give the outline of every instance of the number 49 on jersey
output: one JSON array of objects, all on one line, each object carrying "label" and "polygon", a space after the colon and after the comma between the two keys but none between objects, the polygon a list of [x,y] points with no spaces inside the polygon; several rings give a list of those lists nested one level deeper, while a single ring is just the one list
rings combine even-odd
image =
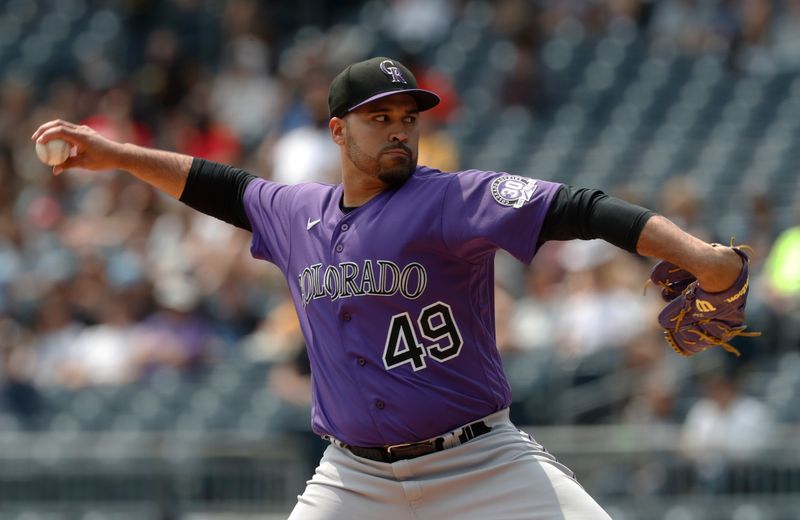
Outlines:
[{"label": "number 49 on jersey", "polygon": [[[411,364],[415,372],[427,367],[425,357],[429,356],[439,362],[444,362],[458,356],[463,345],[463,339],[452,313],[451,307],[446,303],[439,301],[422,309],[415,321],[407,312],[394,315],[391,319],[385,345],[383,359],[386,370],[390,370],[407,363]],[[429,343],[420,342],[420,336]]]}]

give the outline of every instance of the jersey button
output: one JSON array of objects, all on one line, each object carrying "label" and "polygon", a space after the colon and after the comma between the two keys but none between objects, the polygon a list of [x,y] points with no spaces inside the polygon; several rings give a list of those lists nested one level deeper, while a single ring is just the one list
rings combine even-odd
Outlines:
[{"label": "jersey button", "polygon": [[381,400],[377,400],[375,404],[377,408],[382,410],[383,409],[385,408],[385,403]]},{"label": "jersey button", "polygon": [[343,250],[343,246],[342,244],[338,244],[335,249],[337,253],[341,253]]},{"label": "jersey button", "polygon": [[342,232],[343,231],[347,231],[349,228],[349,224],[343,223],[340,228]]},{"label": "jersey button", "polygon": [[359,357],[357,361],[360,366],[365,366],[366,362],[365,358],[361,357]]},{"label": "jersey button", "polygon": [[342,319],[346,322],[352,321],[351,320],[352,318],[350,314],[346,312],[342,315]]}]

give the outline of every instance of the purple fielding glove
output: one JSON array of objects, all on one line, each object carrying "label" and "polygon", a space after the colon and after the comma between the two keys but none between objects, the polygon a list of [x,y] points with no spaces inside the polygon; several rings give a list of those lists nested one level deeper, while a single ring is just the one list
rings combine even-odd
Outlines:
[{"label": "purple fielding glove", "polygon": [[696,278],[689,272],[667,261],[663,260],[657,263],[652,269],[648,283],[652,283],[661,288],[661,293],[662,299],[666,302],[670,302],[679,296]]},{"label": "purple fielding glove", "polygon": [[[682,293],[672,298],[659,315],[658,321],[665,330],[666,340],[677,353],[684,356],[689,356],[718,345],[738,356],[739,351],[728,343],[734,336],[759,336],[759,332],[745,332],[744,311],[749,288],[748,255],[739,248],[732,248],[742,259],[743,266],[740,275],[731,287],[724,291],[716,293],[709,293],[700,288],[694,276]],[[682,284],[685,277],[679,277],[675,283]]]}]

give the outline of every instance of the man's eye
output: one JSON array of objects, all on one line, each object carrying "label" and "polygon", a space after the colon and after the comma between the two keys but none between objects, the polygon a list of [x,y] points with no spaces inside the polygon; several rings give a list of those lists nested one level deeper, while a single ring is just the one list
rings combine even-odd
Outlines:
[{"label": "man's eye", "polygon": [[409,116],[405,118],[405,122],[408,123],[412,123],[416,122],[416,117],[410,116]]},{"label": "man's eye", "polygon": [[378,122],[386,122],[387,120],[387,116],[383,115],[379,115],[375,117],[375,120]]}]

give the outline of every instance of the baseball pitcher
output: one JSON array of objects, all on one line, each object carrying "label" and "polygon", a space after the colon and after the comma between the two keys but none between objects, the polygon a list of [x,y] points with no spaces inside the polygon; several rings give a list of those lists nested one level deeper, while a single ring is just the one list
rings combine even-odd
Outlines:
[{"label": "baseball pitcher", "polygon": [[38,143],[63,138],[75,151],[53,174],[75,167],[125,170],[194,208],[252,232],[252,255],[278,265],[286,277],[305,337],[312,368],[312,429],[331,443],[292,513],[291,519],[481,519],[598,520],[609,516],[581,487],[570,470],[509,421],[510,392],[494,339],[493,254],[502,248],[526,264],[547,240],[602,239],[631,252],[662,259],[651,276],[669,302],[660,318],[671,346],[685,356],[721,344],[744,331],[743,312],[747,291],[747,257],[740,249],[708,244],[688,235],[662,216],[594,190],[509,174],[474,170],[446,173],[417,164],[420,114],[440,102],[435,93],[417,88],[413,73],[396,60],[380,57],[350,65],[333,80],[329,92],[330,137],[340,150],[341,184],[279,185],[233,167],[173,153],[109,141],[87,127],[57,120],[42,125],[32,137]]}]

